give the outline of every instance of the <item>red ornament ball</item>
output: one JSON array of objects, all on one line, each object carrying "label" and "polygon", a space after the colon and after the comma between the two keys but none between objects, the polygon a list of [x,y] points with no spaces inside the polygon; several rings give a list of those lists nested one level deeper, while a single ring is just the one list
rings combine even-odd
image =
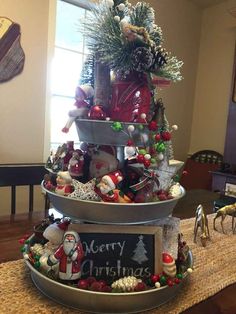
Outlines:
[{"label": "red ornament ball", "polygon": [[171,133],[167,131],[165,131],[161,133],[161,138],[162,136],[163,141],[169,141],[171,138]]},{"label": "red ornament ball", "polygon": [[168,199],[167,195],[163,193],[161,194],[159,194],[158,197],[160,201],[164,201]]},{"label": "red ornament ball", "polygon": [[167,284],[170,288],[171,287],[175,284],[174,283],[172,279],[168,278],[167,280]]},{"label": "red ornament ball", "polygon": [[134,290],[137,291],[142,291],[146,290],[146,286],[144,282],[140,282],[135,286]]},{"label": "red ornament ball", "polygon": [[149,168],[151,164],[151,161],[146,159],[144,159],[143,163],[145,168]]},{"label": "red ornament ball", "polygon": [[96,281],[92,283],[90,287],[90,290],[95,291],[101,291],[102,287],[102,285],[100,284],[101,283]]},{"label": "red ornament ball", "polygon": [[78,281],[78,288],[80,289],[87,290],[89,286],[89,284],[87,280],[86,279],[82,279]]},{"label": "red ornament ball", "polygon": [[101,287],[102,288],[106,286],[107,286],[107,284],[105,280],[99,280],[98,282],[100,283]]},{"label": "red ornament ball", "polygon": [[91,276],[86,279],[89,285],[90,285],[94,282],[96,282],[96,278],[92,276]]},{"label": "red ornament ball", "polygon": [[144,155],[140,154],[138,154],[137,158],[137,162],[140,163],[144,163],[145,157],[144,159]]},{"label": "red ornament ball", "polygon": [[157,133],[154,138],[156,142],[159,142],[161,140],[161,136],[160,133]]},{"label": "red ornament ball", "polygon": [[128,140],[126,144],[128,146],[133,146],[134,144],[132,140]]},{"label": "red ornament ball", "polygon": [[152,131],[156,131],[158,127],[157,124],[157,122],[153,121],[151,121],[148,126],[149,130]]},{"label": "red ornament ball", "polygon": [[105,120],[106,118],[106,114],[103,109],[103,107],[99,105],[96,105],[92,107],[91,108],[88,114],[89,119],[98,120]]},{"label": "red ornament ball", "polygon": [[160,279],[160,275],[156,274],[152,274],[154,275],[151,275],[151,281],[154,283],[158,282]]}]

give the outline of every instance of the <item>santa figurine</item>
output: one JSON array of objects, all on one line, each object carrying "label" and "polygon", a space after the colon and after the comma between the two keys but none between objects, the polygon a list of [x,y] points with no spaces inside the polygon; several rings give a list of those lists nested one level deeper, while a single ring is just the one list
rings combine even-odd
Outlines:
[{"label": "santa figurine", "polygon": [[78,280],[81,276],[81,262],[84,256],[84,252],[80,238],[77,232],[73,231],[68,231],[64,233],[63,242],[58,249],[54,254],[49,256],[47,262],[50,267],[58,263],[59,263],[59,278],[62,280]]},{"label": "santa figurine", "polygon": [[106,174],[111,172],[117,170],[119,161],[116,157],[116,151],[114,147],[112,146],[102,145],[97,148],[94,148],[90,153],[90,157],[91,159],[89,167],[89,175],[91,179],[101,177]]},{"label": "santa figurine", "polygon": [[74,177],[82,177],[83,175],[84,159],[83,152],[80,150],[76,150],[78,151],[74,151],[70,160],[69,161],[68,170],[71,176]]},{"label": "santa figurine", "polygon": [[60,195],[66,196],[73,192],[72,179],[68,171],[59,171],[57,175],[56,181],[57,185],[56,184],[55,193],[56,193]]},{"label": "santa figurine", "polygon": [[173,278],[175,277],[177,271],[176,270],[176,266],[175,261],[171,255],[167,253],[164,252],[162,255],[162,260],[163,270],[164,274],[165,274],[170,277]]},{"label": "santa figurine", "polygon": [[76,108],[76,109],[69,111],[68,116],[69,114],[69,118],[65,126],[63,127],[62,132],[67,133],[68,133],[71,126],[75,120],[75,119],[79,117],[82,118],[86,118],[88,114],[89,108],[90,107],[89,100],[90,99],[92,98],[94,94],[94,90],[92,86],[88,85],[81,85],[76,88],[75,99],[76,100],[74,104]]},{"label": "santa figurine", "polygon": [[100,180],[99,183],[96,184],[95,188],[95,192],[101,197],[103,201],[114,202],[119,202],[119,190],[116,189],[117,186],[124,178],[122,174],[119,170],[113,172],[103,176]]},{"label": "santa figurine", "polygon": [[61,243],[62,243],[64,234],[66,232],[71,221],[70,218],[65,217],[61,222],[57,223],[50,224],[44,231],[43,233],[43,237],[48,241],[43,247],[43,253],[39,260],[40,264],[40,269],[48,273],[48,272],[53,271],[56,276],[57,276],[59,270],[58,269],[58,265],[54,265],[53,267],[50,267],[47,262],[48,258],[49,255],[54,254],[54,253],[58,248]]}]

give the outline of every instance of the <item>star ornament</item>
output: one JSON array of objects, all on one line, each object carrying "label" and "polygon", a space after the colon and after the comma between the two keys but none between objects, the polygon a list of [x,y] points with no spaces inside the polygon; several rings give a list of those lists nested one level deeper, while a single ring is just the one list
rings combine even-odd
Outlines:
[{"label": "star ornament", "polygon": [[159,182],[160,182],[160,186],[159,188],[164,190],[168,190],[172,182],[172,179],[175,175],[181,168],[184,164],[184,162],[172,159],[173,160],[169,160],[166,158],[164,158],[160,163],[158,167],[155,171],[156,175],[157,174]]}]

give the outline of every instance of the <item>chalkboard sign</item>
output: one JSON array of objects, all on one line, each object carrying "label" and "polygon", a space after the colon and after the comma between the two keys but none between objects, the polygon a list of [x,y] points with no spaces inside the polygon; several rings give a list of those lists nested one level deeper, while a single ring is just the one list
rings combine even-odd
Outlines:
[{"label": "chalkboard sign", "polygon": [[160,273],[162,270],[161,256],[162,250],[162,228],[154,226],[125,226],[82,224],[71,224],[69,229],[78,232],[84,249],[85,257],[82,263],[81,271],[83,277],[93,276],[99,279],[104,279],[113,281],[119,278],[130,276],[134,276],[140,278],[145,278],[155,273]]}]

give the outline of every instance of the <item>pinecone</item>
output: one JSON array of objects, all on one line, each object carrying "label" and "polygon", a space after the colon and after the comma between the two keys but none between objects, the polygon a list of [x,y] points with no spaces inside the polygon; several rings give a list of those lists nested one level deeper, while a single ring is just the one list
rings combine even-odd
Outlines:
[{"label": "pinecone", "polygon": [[127,276],[129,277],[124,277],[112,283],[111,287],[114,289],[121,290],[123,292],[129,292],[134,291],[135,287],[139,284],[138,283],[142,282],[142,280],[137,278],[133,276]]},{"label": "pinecone", "polygon": [[140,72],[142,72],[148,70],[152,65],[154,61],[154,57],[151,51],[148,49],[144,47],[137,47],[133,52],[131,56],[131,62],[134,70]]}]

